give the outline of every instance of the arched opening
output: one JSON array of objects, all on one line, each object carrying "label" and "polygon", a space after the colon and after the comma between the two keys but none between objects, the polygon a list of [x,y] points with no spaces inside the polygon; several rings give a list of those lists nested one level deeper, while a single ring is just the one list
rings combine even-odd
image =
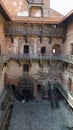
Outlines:
[{"label": "arched opening", "polygon": [[72,82],[71,78],[70,77],[68,80],[68,87],[71,92]]},{"label": "arched opening", "polygon": [[73,42],[71,45],[71,55],[73,55]]},{"label": "arched opening", "polygon": [[39,83],[37,86],[37,97],[40,98],[41,98],[41,85]]},{"label": "arched opening", "polygon": [[38,84],[37,87],[37,99],[39,99],[39,100],[43,98],[44,98],[44,89],[42,85],[40,84]]},{"label": "arched opening", "polygon": [[25,72],[29,72],[29,65],[28,64],[24,64],[23,67],[23,71]]},{"label": "arched opening", "polygon": [[62,65],[62,71],[66,70],[68,67],[68,63],[66,62],[65,61]]},{"label": "arched opening", "polygon": [[53,46],[52,53],[55,54],[60,54],[61,52],[60,45],[57,44]]},{"label": "arched opening", "polygon": [[22,77],[19,81],[18,86],[18,90],[20,99],[18,100],[22,101],[22,100],[26,101],[33,100],[34,96],[32,95],[34,95],[33,88],[33,84],[29,78]]},{"label": "arched opening", "polygon": [[24,45],[24,53],[29,53],[29,46],[28,45]]},{"label": "arched opening", "polygon": [[47,48],[43,47],[41,49],[41,54],[45,54],[46,53],[46,49]]}]

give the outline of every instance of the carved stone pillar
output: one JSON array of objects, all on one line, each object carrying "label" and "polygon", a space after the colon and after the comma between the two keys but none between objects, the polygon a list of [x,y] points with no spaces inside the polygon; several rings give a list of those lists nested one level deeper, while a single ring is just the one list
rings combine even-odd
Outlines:
[{"label": "carved stone pillar", "polygon": [[38,53],[37,52],[37,47],[35,42],[34,44],[34,54]]},{"label": "carved stone pillar", "polygon": [[37,86],[34,86],[34,97],[37,98]]},{"label": "carved stone pillar", "polygon": [[4,76],[6,69],[5,71],[5,67],[4,66],[2,73],[1,71],[0,80],[0,95],[3,93],[4,89]]}]

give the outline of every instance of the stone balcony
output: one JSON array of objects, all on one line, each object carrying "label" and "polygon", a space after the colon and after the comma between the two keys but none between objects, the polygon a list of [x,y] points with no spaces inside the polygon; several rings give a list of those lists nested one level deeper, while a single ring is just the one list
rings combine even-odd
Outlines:
[{"label": "stone balcony", "polygon": [[43,54],[45,55],[39,54],[8,54],[4,55],[1,55],[0,58],[0,63],[4,63],[10,60],[21,60],[19,61],[26,60],[32,60],[30,61],[35,60],[40,60],[45,61],[43,60],[49,61],[47,60],[52,61],[53,61],[57,60],[62,61],[73,64],[73,55],[66,55],[60,54],[62,55],[53,54],[55,55],[51,54],[53,55],[49,54],[51,55],[47,54]]},{"label": "stone balcony", "polygon": [[43,26],[35,27],[34,26],[32,27],[29,26],[29,28],[27,24],[26,26],[23,24],[19,24],[15,23],[17,24],[7,23],[5,26],[5,31],[4,29],[5,35],[13,36],[16,35],[23,36],[21,35],[26,36],[34,36],[34,35],[38,36],[42,36],[55,37],[60,37],[64,38],[66,34],[66,33],[62,27],[53,28],[52,26],[50,27],[41,27]]}]

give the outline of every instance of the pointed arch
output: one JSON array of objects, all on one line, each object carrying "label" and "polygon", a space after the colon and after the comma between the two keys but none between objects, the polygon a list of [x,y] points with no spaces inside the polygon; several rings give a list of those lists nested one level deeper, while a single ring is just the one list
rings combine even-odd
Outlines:
[{"label": "pointed arch", "polygon": [[29,53],[29,46],[28,45],[24,45],[24,53]]},{"label": "pointed arch", "polygon": [[60,54],[61,52],[61,48],[59,44],[55,44],[52,49],[52,53],[55,54]]},{"label": "pointed arch", "polygon": [[46,52],[46,47],[44,46],[42,47],[41,48],[41,54],[45,54]]}]

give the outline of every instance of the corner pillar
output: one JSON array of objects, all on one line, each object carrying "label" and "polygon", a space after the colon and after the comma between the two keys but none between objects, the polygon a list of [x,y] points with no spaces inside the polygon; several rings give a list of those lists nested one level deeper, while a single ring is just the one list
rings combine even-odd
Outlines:
[{"label": "corner pillar", "polygon": [[34,89],[34,94],[33,94],[36,99],[37,97],[37,86],[35,84]]}]

